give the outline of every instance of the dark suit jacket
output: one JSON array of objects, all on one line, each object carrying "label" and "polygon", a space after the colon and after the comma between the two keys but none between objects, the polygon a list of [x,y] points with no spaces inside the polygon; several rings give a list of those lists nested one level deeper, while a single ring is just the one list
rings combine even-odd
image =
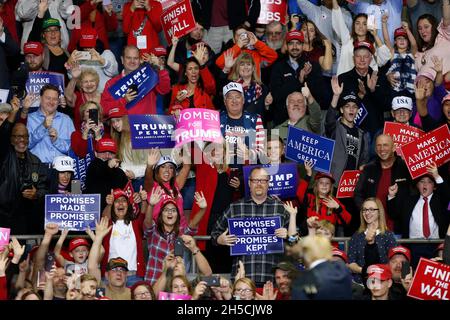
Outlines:
[{"label": "dark suit jacket", "polygon": [[[292,291],[291,300],[352,300],[352,279],[350,271],[343,262],[338,262],[326,261],[321,263],[312,269],[304,272],[295,280],[292,286]],[[311,293],[311,288],[315,288],[317,293]]]},{"label": "dark suit jacket", "polygon": [[[448,206],[450,191],[447,183],[445,180],[443,183],[437,184],[429,204],[435,221],[438,225],[440,238],[444,238],[445,236],[450,219],[450,212],[447,210]],[[416,194],[414,195],[409,195],[405,197],[399,196],[389,200],[387,204],[388,208],[388,211],[392,217],[401,223],[401,232],[403,238],[409,238],[409,225],[413,210],[417,203],[420,195]]]}]

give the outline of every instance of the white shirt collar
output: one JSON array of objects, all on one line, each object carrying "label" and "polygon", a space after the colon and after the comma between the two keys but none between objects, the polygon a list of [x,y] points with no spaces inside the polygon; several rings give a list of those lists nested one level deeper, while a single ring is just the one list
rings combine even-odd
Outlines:
[{"label": "white shirt collar", "polygon": [[319,259],[317,260],[312,263],[311,264],[309,268],[309,270],[311,270],[320,264],[327,261],[327,259]]}]

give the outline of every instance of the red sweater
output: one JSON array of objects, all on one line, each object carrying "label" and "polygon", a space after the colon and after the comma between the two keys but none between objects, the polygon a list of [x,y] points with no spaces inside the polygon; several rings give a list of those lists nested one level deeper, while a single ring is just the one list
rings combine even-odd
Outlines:
[{"label": "red sweater", "polygon": [[[102,13],[96,9],[96,4],[92,6],[90,1],[87,1],[80,5],[81,17],[81,29],[73,29],[71,33],[70,41],[68,45],[68,51],[71,52],[76,49],[76,46],[80,38],[81,38],[82,30],[88,27],[94,27],[98,33],[98,37],[103,43],[105,49],[109,49],[108,32],[115,31],[118,27],[118,23],[116,15],[113,11],[110,17],[106,12]],[[90,13],[95,10],[96,12],[95,21],[92,23],[90,20]]]},{"label": "red sweater", "polygon": [[18,35],[15,18],[15,8],[18,1],[19,0],[8,0],[10,1],[5,1],[7,2],[3,4],[3,8],[0,12],[0,17],[3,21],[3,25],[7,28],[15,42],[18,44],[21,42]]},{"label": "red sweater", "polygon": [[[135,236],[136,240],[137,264],[137,270],[136,275],[141,277],[145,277],[145,271],[146,267],[144,258],[143,245],[143,236],[144,228],[143,223],[145,215],[142,211],[137,218],[131,222]],[[111,231],[107,234],[103,240],[103,246],[105,250],[105,253],[103,257],[101,266],[102,276],[104,275],[108,261],[112,228]],[[110,220],[108,225],[112,225],[112,220]]]},{"label": "red sweater", "polygon": [[7,281],[6,276],[2,276],[4,277],[0,277],[0,300],[8,300],[7,283]]},{"label": "red sweater", "polygon": [[[84,140],[82,137],[82,133],[79,129],[72,132],[71,137],[71,147],[72,149],[78,157],[83,158],[87,155],[88,149],[88,140]],[[108,132],[104,131],[102,138],[111,138],[110,134]],[[94,149],[95,151],[96,142],[94,139]]]},{"label": "red sweater", "polygon": [[[278,57],[277,52],[268,46],[263,42],[258,40],[255,44],[255,50],[241,49],[236,43],[231,49],[233,52],[233,58],[237,58],[242,52],[246,52],[251,55],[255,63],[256,71],[259,76],[262,74],[260,69],[261,63],[265,62],[267,67],[275,62]],[[216,65],[221,69],[223,69],[225,65],[225,52],[218,57],[216,61]]]},{"label": "red sweater", "polygon": [[141,35],[147,37],[147,49],[150,49],[160,45],[158,34],[162,29],[160,18],[162,14],[162,7],[160,2],[153,0],[149,0],[150,10],[145,12],[145,9],[135,9],[134,13],[131,10],[132,1],[125,4],[123,8],[123,32],[128,35],[127,45],[137,45],[137,39],[132,32],[138,30],[144,20],[144,17],[147,16],[147,20],[143,29]]},{"label": "red sweater", "polygon": [[[159,81],[155,88],[151,91],[141,100],[128,110],[128,114],[156,114],[156,105],[157,93],[163,95],[168,93],[171,89],[170,85],[170,81],[169,74],[167,70],[159,70]],[[114,100],[108,89],[120,79],[124,76],[123,72],[111,79],[106,82],[104,90],[101,96],[101,104],[103,108],[103,112],[106,119],[109,109],[116,107],[120,105],[125,108],[127,103],[124,97],[117,100]]]},{"label": "red sweater", "polygon": [[341,206],[337,209],[335,209],[328,215],[328,208],[321,199],[320,202],[319,213],[315,209],[315,203],[316,195],[306,192],[308,187],[308,183],[305,179],[301,179],[297,189],[297,195],[301,203],[305,205],[307,209],[307,217],[318,216],[320,221],[324,219],[329,221],[334,225],[338,224],[342,224],[341,220],[337,217],[341,216],[346,225],[350,222],[351,218],[350,214],[345,207],[337,198],[332,198]]}]

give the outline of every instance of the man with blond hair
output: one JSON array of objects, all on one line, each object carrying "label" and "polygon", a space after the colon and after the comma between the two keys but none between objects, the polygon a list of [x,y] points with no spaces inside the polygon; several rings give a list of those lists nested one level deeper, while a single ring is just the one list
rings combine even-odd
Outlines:
[{"label": "man with blond hair", "polygon": [[330,241],[326,238],[322,236],[307,236],[302,241],[298,252],[303,258],[304,265],[306,266],[307,270],[300,274],[293,283],[291,300],[352,300],[352,281],[351,274],[347,267],[343,263],[332,261],[332,247]]}]

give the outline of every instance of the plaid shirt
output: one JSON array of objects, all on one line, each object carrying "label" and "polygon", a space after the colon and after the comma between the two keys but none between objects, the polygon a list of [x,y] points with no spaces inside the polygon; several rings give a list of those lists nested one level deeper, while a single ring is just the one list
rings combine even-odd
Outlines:
[{"label": "plaid shirt", "polygon": [[[257,217],[267,217],[280,216],[281,220],[281,226],[287,228],[289,223],[289,214],[284,208],[282,202],[268,197],[265,202],[261,204],[257,204],[250,198],[245,198],[231,204],[229,207],[216,223],[211,234],[213,243],[217,246],[217,239],[228,227],[228,218]],[[258,285],[263,285],[267,280],[274,281],[272,268],[276,266],[283,254],[262,254],[260,255],[252,255],[234,256],[231,275],[233,281],[238,268],[238,261],[240,260],[244,263],[246,277],[252,279]]]},{"label": "plaid shirt", "polygon": [[[148,229],[146,229],[144,233],[147,240],[149,254],[148,259],[146,271],[145,280],[150,282],[152,286],[162,273],[163,262],[165,258],[174,248],[175,241],[178,235],[173,232],[161,234],[157,231],[155,223],[153,226]],[[179,235],[185,234],[193,236],[197,233],[197,229],[190,229],[188,226],[184,229],[180,229]]]}]

